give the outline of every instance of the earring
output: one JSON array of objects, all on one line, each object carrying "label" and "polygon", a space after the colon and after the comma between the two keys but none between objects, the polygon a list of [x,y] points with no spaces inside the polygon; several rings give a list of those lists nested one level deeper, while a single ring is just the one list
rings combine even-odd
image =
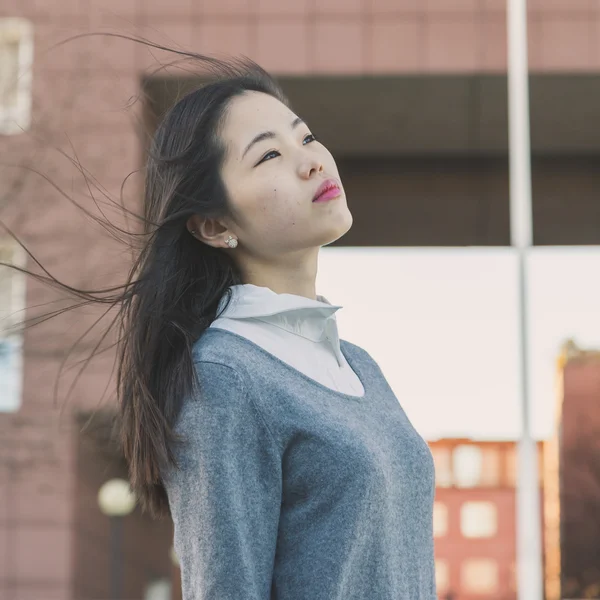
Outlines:
[{"label": "earring", "polygon": [[193,236],[195,236],[196,232],[197,231],[193,229],[188,232]]},{"label": "earring", "polygon": [[227,239],[226,242],[230,248],[236,248],[238,244],[238,241],[230,235]]}]

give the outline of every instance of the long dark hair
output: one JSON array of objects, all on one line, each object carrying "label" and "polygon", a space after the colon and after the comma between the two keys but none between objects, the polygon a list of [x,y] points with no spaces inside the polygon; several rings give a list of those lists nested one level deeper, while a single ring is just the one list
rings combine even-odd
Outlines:
[{"label": "long dark hair", "polygon": [[192,237],[185,224],[192,215],[216,218],[231,215],[227,194],[220,173],[226,150],[219,135],[231,99],[250,91],[264,92],[290,106],[281,88],[265,70],[248,58],[226,60],[189,52],[183,52],[127,36],[120,36],[173,52],[210,73],[210,80],[182,97],[169,109],[154,133],[147,153],[143,199],[142,232],[134,232],[133,238],[137,254],[124,285],[104,290],[89,291],[76,289],[58,281],[49,273],[33,276],[80,298],[81,303],[101,302],[117,309],[116,317],[110,324],[118,330],[117,355],[117,410],[115,431],[128,467],[131,486],[143,511],[158,519],[170,514],[166,493],[161,481],[161,471],[170,466],[177,467],[171,446],[176,440],[173,425],[185,397],[194,391],[195,381],[192,347],[217,316],[219,302],[231,286],[242,283],[240,272],[227,249],[214,248]]}]

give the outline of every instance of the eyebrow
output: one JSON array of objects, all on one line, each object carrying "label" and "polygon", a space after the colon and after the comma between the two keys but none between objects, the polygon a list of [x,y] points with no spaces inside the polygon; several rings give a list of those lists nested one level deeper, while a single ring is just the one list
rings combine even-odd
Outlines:
[{"label": "eyebrow", "polygon": [[[243,153],[242,160],[255,143],[256,144],[267,139],[272,139],[276,137],[275,133],[271,131],[265,131],[255,136],[245,149]],[[296,117],[291,124],[291,128],[293,129],[304,122],[301,117]]]}]

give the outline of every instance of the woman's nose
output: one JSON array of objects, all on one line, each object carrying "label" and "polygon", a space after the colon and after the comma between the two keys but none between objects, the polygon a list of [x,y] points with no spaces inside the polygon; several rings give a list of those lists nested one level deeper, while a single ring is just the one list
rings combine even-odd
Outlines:
[{"label": "woman's nose", "polygon": [[301,176],[305,178],[309,178],[316,173],[320,173],[324,170],[322,162],[316,157],[311,157],[306,159],[301,163],[300,168],[300,172]]}]

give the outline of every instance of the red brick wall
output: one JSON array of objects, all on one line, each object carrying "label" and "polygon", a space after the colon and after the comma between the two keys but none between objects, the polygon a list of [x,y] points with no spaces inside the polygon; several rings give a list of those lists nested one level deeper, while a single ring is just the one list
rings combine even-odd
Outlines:
[{"label": "red brick wall", "polygon": [[[302,0],[239,0],[192,2],[188,0],[150,0],[140,3],[135,0],[62,0],[55,2],[8,0],[3,11],[14,16],[34,17],[41,25],[43,41],[52,38],[56,29],[112,27],[147,27],[146,35],[152,30],[164,32],[163,41],[171,40],[201,52],[243,53],[256,59],[268,69],[285,73],[400,72],[449,72],[497,71],[506,69],[506,0],[372,0],[368,3],[357,0],[324,0],[315,4]],[[535,71],[594,71],[600,66],[598,19],[600,10],[597,3],[586,0],[529,0],[530,62]],[[119,65],[123,71],[135,68],[137,58],[119,42],[108,43],[98,40],[92,44],[98,54],[93,63]],[[70,68],[76,64],[72,57],[61,61],[62,68]]]},{"label": "red brick wall", "polygon": [[560,479],[562,586],[564,597],[600,597],[600,568],[597,558],[600,551],[600,519],[600,432],[600,358],[597,354],[588,357],[584,355],[567,363],[564,369],[563,382],[564,388],[560,444]]},{"label": "red brick wall", "polygon": [[[479,600],[480,595],[470,594],[464,587],[461,575],[462,567],[466,560],[480,558],[493,560],[498,566],[498,589],[488,597],[505,600],[512,600],[516,599],[516,501],[516,459],[517,443],[509,441],[491,441],[481,442],[469,440],[446,439],[434,441],[429,444],[433,451],[439,449],[451,451],[461,444],[474,445],[485,451],[492,450],[497,453],[499,464],[498,478],[495,482],[489,478],[490,473],[483,473],[488,476],[472,487],[436,486],[436,501],[444,505],[447,511],[447,530],[445,534],[435,538],[435,549],[436,559],[440,559],[447,563],[449,572],[449,588],[459,600]],[[495,534],[488,538],[466,538],[461,529],[461,508],[465,502],[489,502],[495,505],[497,518],[497,529]],[[540,481],[543,481],[542,444],[537,443],[540,472]],[[540,523],[543,537],[543,495],[540,488]],[[436,465],[436,474],[441,475],[441,470]],[[485,457],[482,470],[486,470]],[[440,588],[440,598],[445,598]]]}]

